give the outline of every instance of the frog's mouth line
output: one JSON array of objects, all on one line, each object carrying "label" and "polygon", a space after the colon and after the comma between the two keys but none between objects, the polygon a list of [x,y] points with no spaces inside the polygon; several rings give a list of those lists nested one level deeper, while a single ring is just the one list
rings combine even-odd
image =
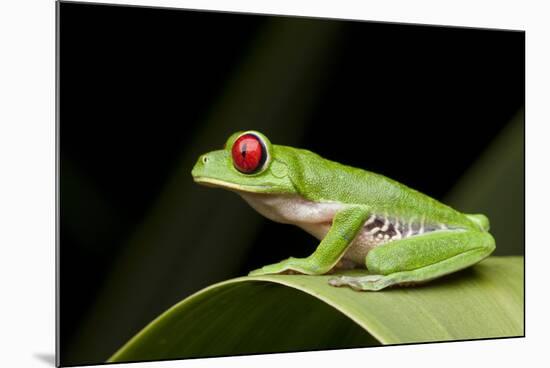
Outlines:
[{"label": "frog's mouth line", "polygon": [[218,187],[253,193],[256,193],[260,191],[266,191],[269,187],[260,185],[256,186],[250,185],[245,186],[217,179],[210,178],[206,177],[202,177],[198,176],[199,177],[194,177],[194,181],[199,184],[211,187]]}]

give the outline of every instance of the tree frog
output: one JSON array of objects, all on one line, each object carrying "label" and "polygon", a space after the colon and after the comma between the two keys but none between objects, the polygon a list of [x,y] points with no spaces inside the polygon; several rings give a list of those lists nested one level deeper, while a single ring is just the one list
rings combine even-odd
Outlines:
[{"label": "tree frog", "polygon": [[272,144],[264,134],[252,130],[235,133],[228,138],[224,148],[201,155],[192,170],[194,181],[203,185],[223,188],[237,193],[255,210],[269,219],[280,223],[296,225],[320,240],[316,249],[310,256],[303,258],[290,258],[252,271],[249,275],[301,273],[308,275],[323,275],[340,269],[367,268],[368,274],[359,276],[340,275],[328,279],[331,286],[348,286],[355,290],[376,291],[394,285],[412,285],[428,281],[473,265],[491,254],[495,248],[494,238],[489,234],[489,219],[481,214],[464,214],[430,197],[382,175],[330,161],[308,150]]}]

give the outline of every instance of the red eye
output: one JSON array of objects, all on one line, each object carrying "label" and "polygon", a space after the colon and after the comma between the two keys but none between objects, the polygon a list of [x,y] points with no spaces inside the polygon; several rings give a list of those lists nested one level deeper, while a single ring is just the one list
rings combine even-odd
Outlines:
[{"label": "red eye", "polygon": [[235,141],[232,148],[232,156],[235,167],[242,173],[251,174],[261,169],[266,159],[266,151],[263,142],[256,135],[250,134],[244,134]]}]

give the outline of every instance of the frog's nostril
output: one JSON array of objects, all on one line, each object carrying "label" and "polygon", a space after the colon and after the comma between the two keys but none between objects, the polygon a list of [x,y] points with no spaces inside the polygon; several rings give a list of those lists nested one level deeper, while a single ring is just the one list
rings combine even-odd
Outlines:
[{"label": "frog's nostril", "polygon": [[205,154],[202,158],[202,160],[203,164],[209,163],[208,162],[208,158]]}]

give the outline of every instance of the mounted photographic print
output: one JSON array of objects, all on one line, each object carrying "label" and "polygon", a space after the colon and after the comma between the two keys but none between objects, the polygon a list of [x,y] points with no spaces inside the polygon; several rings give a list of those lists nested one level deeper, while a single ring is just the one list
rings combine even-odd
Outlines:
[{"label": "mounted photographic print", "polygon": [[57,365],[64,366],[230,356],[515,337],[524,337],[524,136],[525,32],[457,27],[69,2],[57,2],[58,172]]}]

